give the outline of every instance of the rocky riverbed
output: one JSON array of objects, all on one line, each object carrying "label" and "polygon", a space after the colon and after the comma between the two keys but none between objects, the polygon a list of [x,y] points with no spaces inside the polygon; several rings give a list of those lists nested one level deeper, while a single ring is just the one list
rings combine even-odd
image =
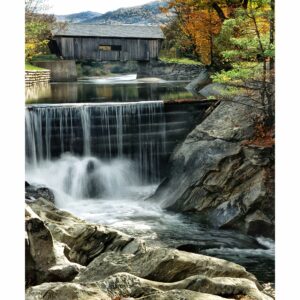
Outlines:
[{"label": "rocky riverbed", "polygon": [[26,199],[25,220],[26,236],[25,240],[26,250],[26,299],[30,300],[47,299],[138,299],[180,299],[184,300],[201,299],[206,300],[239,299],[267,300],[273,298],[264,292],[262,287],[253,275],[237,264],[221,259],[186,252],[168,248],[146,247],[143,241],[106,226],[88,223],[65,211],[60,210],[50,201],[39,196],[37,199]]}]

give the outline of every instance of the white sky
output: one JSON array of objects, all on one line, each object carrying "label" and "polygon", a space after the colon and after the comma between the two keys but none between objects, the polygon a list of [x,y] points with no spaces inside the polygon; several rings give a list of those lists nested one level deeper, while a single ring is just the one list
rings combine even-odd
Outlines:
[{"label": "white sky", "polygon": [[141,5],[152,1],[150,0],[47,0],[50,7],[49,13],[60,14],[68,14],[80,12],[85,11],[91,11],[103,13],[123,7],[128,7]]}]

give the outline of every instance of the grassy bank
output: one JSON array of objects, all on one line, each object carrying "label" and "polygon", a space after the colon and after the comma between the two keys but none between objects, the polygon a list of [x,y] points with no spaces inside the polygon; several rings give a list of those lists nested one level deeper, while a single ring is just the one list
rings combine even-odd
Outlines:
[{"label": "grassy bank", "polygon": [[198,65],[202,65],[202,63],[198,61],[187,58],[172,58],[164,57],[160,57],[159,59],[164,62],[171,63],[183,64]]},{"label": "grassy bank", "polygon": [[47,70],[43,68],[42,68],[32,65],[29,63],[25,63],[25,71],[34,71]]},{"label": "grassy bank", "polygon": [[32,62],[37,61],[57,61],[61,59],[57,57],[58,56],[51,54],[47,54],[49,55],[37,55],[32,57],[31,60]]}]

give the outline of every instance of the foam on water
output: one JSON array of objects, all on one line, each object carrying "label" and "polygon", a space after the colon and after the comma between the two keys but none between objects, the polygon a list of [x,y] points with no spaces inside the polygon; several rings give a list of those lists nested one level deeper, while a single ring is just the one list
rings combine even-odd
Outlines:
[{"label": "foam on water", "polygon": [[164,112],[164,106],[162,101],[144,101],[146,102],[118,103],[82,104],[52,105],[27,106],[25,115],[26,127],[26,162],[36,166],[39,162],[48,161],[60,154],[67,152],[78,154],[82,153],[83,157],[96,156],[100,159],[112,159],[116,157],[120,159],[129,158],[135,162],[140,176],[146,182],[158,182],[160,178],[160,158],[166,151],[166,128]]},{"label": "foam on water", "polygon": [[[159,167],[159,154],[165,152],[165,124],[162,101],[148,101],[150,102],[127,103],[83,104],[31,106],[26,109],[26,179],[30,184],[45,185],[54,191],[57,206],[93,223],[109,225],[134,236],[143,238],[148,243],[179,248],[183,250],[225,258],[248,267],[255,275],[265,277],[272,282],[274,275],[274,244],[272,240],[261,238],[255,239],[233,231],[212,229],[199,221],[194,221],[191,217],[164,210],[160,204],[146,200],[154,193],[160,180]],[[96,137],[101,137],[104,151],[93,153],[92,147],[95,142],[92,137],[93,117],[98,120]],[[124,135],[134,135],[128,128],[133,124],[136,131],[133,142],[138,146],[130,148],[131,153],[125,153]],[[81,156],[73,151],[74,141],[82,139],[83,147]],[[60,156],[53,156],[53,146],[59,146]],[[112,135],[116,140],[116,152],[112,151]],[[154,114],[161,116],[154,121]],[[154,137],[150,135],[156,130]],[[59,145],[53,145],[56,140]],[[267,272],[260,268],[266,268]]]}]

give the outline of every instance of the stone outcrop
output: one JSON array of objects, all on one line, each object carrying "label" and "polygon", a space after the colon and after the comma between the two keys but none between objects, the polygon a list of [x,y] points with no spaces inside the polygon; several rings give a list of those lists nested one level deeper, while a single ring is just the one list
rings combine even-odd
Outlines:
[{"label": "stone outcrop", "polygon": [[219,96],[223,93],[226,88],[222,84],[216,83],[210,83],[201,88],[198,93],[203,96],[206,97]]},{"label": "stone outcrop", "polygon": [[205,74],[207,69],[201,65],[182,64],[176,63],[170,63],[162,61],[153,61],[149,62],[139,62],[138,65],[137,78],[152,77],[158,77],[165,80],[190,80],[194,79],[198,77],[200,73]]},{"label": "stone outcrop", "polygon": [[25,246],[26,254],[25,252],[26,262],[26,286],[37,284],[48,281],[62,281],[60,282],[70,281],[77,275],[82,266],[78,264],[70,262],[64,255],[64,245],[53,239],[51,232],[45,224],[35,212],[26,204],[25,215],[25,227],[26,231]]},{"label": "stone outcrop", "polygon": [[210,80],[208,71],[206,69],[202,69],[204,70],[201,70],[200,74],[187,85],[186,88],[188,90],[196,92],[196,91],[209,84],[211,80]]},{"label": "stone outcrop", "polygon": [[42,198],[51,202],[54,204],[55,202],[55,198],[54,194],[52,190],[46,187],[42,186],[38,186],[32,185],[27,182],[25,182],[25,199],[28,201],[33,201],[39,199],[37,198]]},{"label": "stone outcrop", "polygon": [[[249,273],[242,267],[236,264],[224,260],[198,254],[195,254],[168,248],[161,248],[153,249],[149,248],[146,252],[137,254],[119,254],[108,252],[98,256],[88,267],[75,278],[76,282],[82,282],[103,280],[106,277],[112,275],[117,272],[129,272],[136,276],[152,280],[163,282],[175,282],[199,274],[209,277],[218,277],[230,275],[230,277],[239,278],[246,278],[253,281],[256,281],[255,277]],[[102,272],[97,272],[100,268]]]},{"label": "stone outcrop", "polygon": [[[35,299],[104,299],[156,299],[160,300],[165,299],[192,300],[190,299],[209,300],[221,300],[230,295],[234,299],[242,299],[238,297],[246,295],[251,299],[267,300],[272,298],[260,292],[254,283],[246,279],[235,279],[223,277],[219,277],[211,279],[200,275],[187,278],[184,280],[172,283],[164,283],[152,281],[135,276],[128,273],[117,273],[114,275],[110,276],[103,280],[93,282],[81,283],[61,283],[57,284],[49,283],[45,283],[36,287],[33,287],[27,290],[28,300]],[[41,298],[46,294],[46,298]],[[83,296],[87,298],[80,298]]]},{"label": "stone outcrop", "polygon": [[257,282],[256,278],[239,265],[224,260],[167,248],[146,248],[142,241],[105,226],[90,224],[65,211],[58,210],[50,201],[41,198],[26,205],[26,275],[27,283],[26,300],[55,300],[74,300],[143,299],[204,300],[240,299],[271,300],[272,298],[262,292],[262,288]]},{"label": "stone outcrop", "polygon": [[252,235],[263,235],[269,237],[274,237],[274,176],[273,172],[274,158],[274,148],[246,145],[245,140],[252,139],[254,132],[254,118],[257,112],[248,102],[246,98],[239,97],[232,102],[223,102],[199,125],[189,134],[184,142],[173,153],[170,160],[170,174],[161,184],[152,198],[156,200],[161,200],[164,206],[172,210],[184,212],[196,212],[206,216],[211,224],[219,228],[230,228],[237,229]]},{"label": "stone outcrop", "polygon": [[123,233],[105,226],[100,225],[90,224],[80,219],[65,211],[59,210],[50,202],[41,198],[36,201],[29,204],[32,210],[47,223],[47,227],[51,233],[55,240],[65,245],[64,253],[70,261],[83,265],[87,265],[96,257],[102,253],[108,251],[113,251],[117,253],[138,253],[139,251],[143,252],[145,247],[143,242],[133,238]]}]

